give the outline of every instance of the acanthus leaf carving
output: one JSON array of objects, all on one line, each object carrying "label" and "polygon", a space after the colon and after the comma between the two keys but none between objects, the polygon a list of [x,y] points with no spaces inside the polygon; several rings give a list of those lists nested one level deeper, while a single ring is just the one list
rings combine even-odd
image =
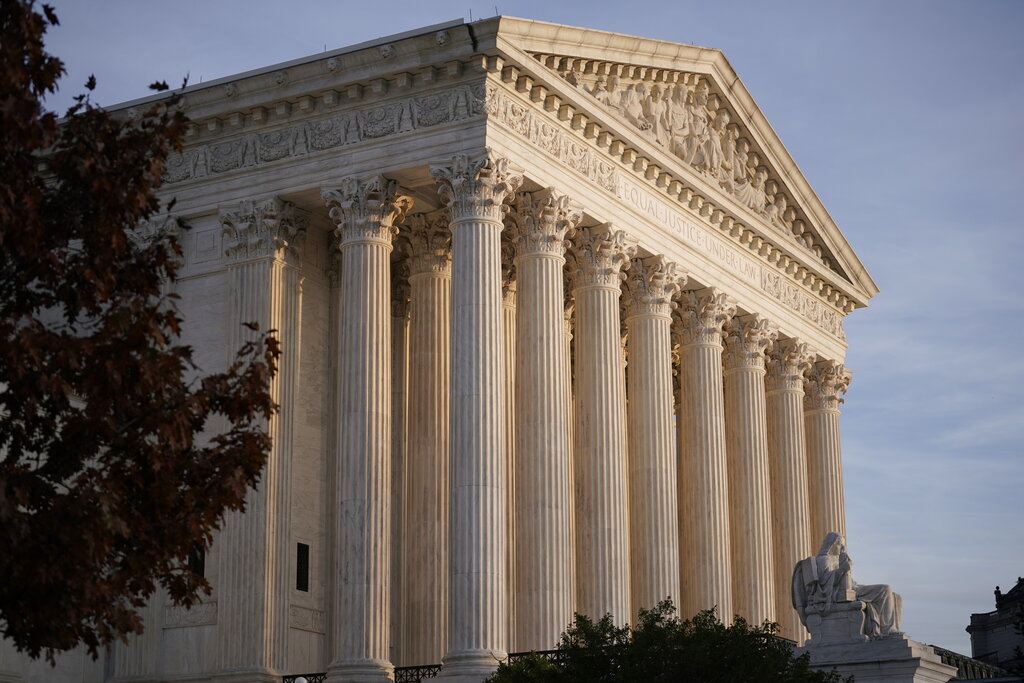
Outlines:
[{"label": "acanthus leaf carving", "polygon": [[607,224],[593,227],[580,229],[576,233],[571,254],[571,268],[574,279],[574,288],[579,289],[587,287],[602,287],[619,289],[636,251],[636,243],[627,237],[624,231],[611,229]]},{"label": "acanthus leaf carving", "polygon": [[309,221],[307,214],[292,204],[277,197],[260,201],[244,200],[237,209],[221,209],[220,217],[225,258],[230,263],[239,263],[264,258],[278,258],[296,264],[301,263]]},{"label": "acanthus leaf carving", "polygon": [[701,345],[722,347],[723,327],[736,314],[736,307],[726,294],[715,288],[706,288],[701,290],[693,290],[684,292],[680,299],[680,304],[674,314],[680,346]]},{"label": "acanthus leaf carving", "polygon": [[454,155],[448,163],[430,166],[430,173],[438,185],[438,194],[448,210],[451,223],[469,220],[486,220],[500,223],[506,211],[506,202],[510,200],[524,179],[512,166],[508,160],[486,149],[482,154],[471,156],[464,154]]},{"label": "acanthus leaf carving", "polygon": [[568,196],[557,194],[552,188],[536,192],[521,192],[517,194],[515,207],[507,218],[516,247],[517,256],[544,254],[564,256],[567,244],[566,240],[574,234],[576,227],[582,218],[582,211],[572,203]]},{"label": "acanthus leaf carving", "polygon": [[450,273],[451,265],[451,235],[446,213],[442,210],[427,214],[421,213],[408,216],[401,227],[401,238],[404,243],[407,254],[410,274],[413,276],[425,273]]},{"label": "acanthus leaf carving", "polygon": [[822,360],[813,365],[806,378],[804,404],[806,410],[821,410],[838,411],[839,404],[843,402],[841,395],[846,392],[853,374],[845,368],[843,364],[832,360]]},{"label": "acanthus leaf carving", "polygon": [[645,258],[634,258],[625,281],[623,301],[627,316],[638,315],[663,316],[668,317],[676,306],[674,300],[688,279],[679,265],[666,259],[664,255],[656,255]]},{"label": "acanthus leaf carving", "polygon": [[777,339],[778,331],[768,320],[757,314],[733,317],[727,324],[726,329],[724,358],[726,369],[751,368],[763,369],[765,365],[765,356]]},{"label": "acanthus leaf carving", "polygon": [[329,216],[336,226],[334,233],[337,247],[343,250],[348,244],[375,243],[390,247],[397,230],[396,224],[402,221],[413,202],[410,197],[400,193],[397,181],[390,180],[380,175],[375,175],[367,178],[349,177],[343,179],[337,188],[326,188],[321,191],[321,195],[329,210]]},{"label": "acanthus leaf carving", "polygon": [[778,391],[803,391],[805,376],[811,371],[815,358],[814,353],[810,351],[808,345],[795,338],[791,338],[778,341],[770,350],[767,368],[766,387],[767,392]]}]

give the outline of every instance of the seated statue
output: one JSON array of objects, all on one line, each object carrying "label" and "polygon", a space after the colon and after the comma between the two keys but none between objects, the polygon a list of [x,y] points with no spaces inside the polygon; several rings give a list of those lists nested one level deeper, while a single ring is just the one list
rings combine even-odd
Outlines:
[{"label": "seated statue", "polygon": [[792,584],[793,605],[814,641],[843,639],[833,628],[829,628],[824,622],[837,620],[851,625],[854,632],[847,635],[852,639],[876,638],[900,633],[902,599],[887,585],[857,585],[851,577],[852,561],[847,553],[844,536],[832,531],[826,537],[817,555],[798,562],[794,569]]}]

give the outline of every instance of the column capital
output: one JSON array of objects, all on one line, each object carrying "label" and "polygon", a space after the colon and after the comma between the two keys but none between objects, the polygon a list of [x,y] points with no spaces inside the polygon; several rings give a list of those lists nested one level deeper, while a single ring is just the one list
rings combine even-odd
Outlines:
[{"label": "column capital", "polygon": [[351,176],[342,179],[338,187],[322,189],[321,195],[329,210],[330,217],[335,226],[334,237],[337,248],[342,249],[351,244],[374,243],[390,247],[397,232],[396,223],[400,223],[413,204],[413,199],[400,193],[397,181],[387,179],[380,174],[363,178]]},{"label": "column capital", "polygon": [[225,259],[231,265],[260,259],[275,258],[297,266],[301,261],[308,224],[308,214],[276,196],[261,200],[243,200],[236,209],[221,209],[220,218]]},{"label": "column capital", "polygon": [[765,369],[765,355],[777,338],[779,332],[768,320],[757,314],[733,317],[726,325],[725,350],[724,358],[726,370],[739,369]]},{"label": "column capital", "polygon": [[808,373],[805,383],[805,392],[804,404],[806,410],[822,410],[839,411],[839,404],[843,402],[841,395],[845,393],[851,380],[852,374],[842,363],[830,360],[822,360],[814,364]]},{"label": "column capital", "polygon": [[500,222],[505,212],[505,205],[522,183],[522,174],[514,170],[508,159],[495,154],[488,148],[482,153],[474,155],[456,154],[448,161],[430,167],[430,174],[438,185],[438,192],[443,203],[449,210],[451,223],[474,219]]},{"label": "column capital", "polygon": [[664,255],[656,255],[644,258],[633,258],[624,288],[624,305],[627,316],[655,316],[669,318],[676,305],[673,301],[688,278],[679,265],[666,259]]},{"label": "column capital", "polygon": [[576,227],[582,218],[582,211],[572,203],[568,196],[556,193],[552,187],[536,192],[517,192],[515,207],[507,218],[516,246],[516,256],[549,255],[563,257],[566,250],[566,239],[574,234]]},{"label": "column capital", "polygon": [[735,315],[736,307],[725,293],[715,288],[687,291],[681,296],[680,305],[676,310],[674,316],[677,323],[677,332],[681,346],[699,345],[722,346],[723,326]]},{"label": "column capital", "polygon": [[804,378],[810,370],[814,362],[815,356],[809,349],[808,345],[795,338],[788,338],[776,342],[769,351],[766,382],[766,388],[767,392],[784,391],[803,391]]},{"label": "column capital", "polygon": [[577,230],[573,244],[573,249],[570,256],[575,288],[579,289],[597,287],[620,289],[620,284],[625,276],[623,271],[627,270],[636,251],[636,244],[621,230],[613,230],[607,224],[584,229]]},{"label": "column capital", "polygon": [[411,276],[429,273],[451,275],[451,236],[447,214],[444,210],[435,212],[413,214],[407,217],[401,228],[403,246],[408,256],[409,271]]}]

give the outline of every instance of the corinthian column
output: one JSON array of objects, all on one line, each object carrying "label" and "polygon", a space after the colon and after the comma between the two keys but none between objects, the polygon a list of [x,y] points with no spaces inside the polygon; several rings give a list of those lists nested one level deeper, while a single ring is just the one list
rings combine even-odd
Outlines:
[{"label": "corinthian column", "polygon": [[487,152],[475,158],[457,154],[448,165],[430,167],[441,197],[449,212],[452,237],[452,355],[449,538],[449,649],[443,660],[445,678],[477,682],[489,675],[506,655],[507,629],[506,523],[505,418],[504,383],[505,379],[500,250],[503,204],[520,185],[522,178],[509,171],[508,162]]},{"label": "corinthian column", "polygon": [[662,255],[633,260],[624,293],[628,334],[628,391],[630,530],[632,593],[632,611],[651,608],[668,596],[676,602],[680,599],[677,503],[676,499],[677,457],[674,431],[671,344],[672,301],[686,278],[676,264],[667,262]]},{"label": "corinthian column", "polygon": [[610,612],[621,624],[631,617],[626,464],[625,383],[621,349],[619,305],[621,280],[636,247],[627,242],[625,233],[599,227],[579,230],[573,255],[575,312],[576,376],[576,451],[575,468],[577,501],[576,540],[578,593],[577,612],[596,618]]},{"label": "corinthian column", "polygon": [[682,598],[681,614],[691,615],[701,610],[716,607],[722,621],[730,622],[734,613],[732,601],[728,482],[724,419],[722,364],[722,328],[736,312],[724,293],[710,288],[685,293],[677,313],[680,365],[680,390],[679,441],[681,447],[678,485]]},{"label": "corinthian column", "polygon": [[392,457],[391,480],[391,564],[394,569],[391,573],[391,662],[396,663],[405,663],[405,606],[407,602],[404,593],[405,581],[400,569],[408,564],[405,562],[407,482],[408,446],[407,416],[409,373],[409,292],[408,267],[404,259],[392,260],[392,301],[391,305],[392,325]]},{"label": "corinthian column", "polygon": [[824,359],[813,366],[807,377],[804,407],[808,462],[808,486],[810,506],[812,540],[816,543],[821,541],[829,531],[834,531],[845,535],[845,514],[839,422],[839,405],[851,379],[851,373],[840,363]]},{"label": "corinthian column", "polygon": [[516,249],[517,295],[516,347],[522,351],[516,356],[516,442],[515,479],[517,492],[515,525],[516,589],[516,646],[523,650],[552,649],[572,617],[572,543],[569,536],[570,502],[568,423],[564,338],[564,300],[563,281],[565,238],[572,233],[582,214],[572,208],[568,199],[549,191],[519,194],[512,219]]},{"label": "corinthian column", "polygon": [[753,315],[733,318],[727,326],[724,381],[726,416],[726,437],[731,505],[729,514],[733,579],[733,605],[735,612],[755,624],[775,620],[775,590],[773,564],[765,385],[765,353],[778,335],[766,320]]},{"label": "corinthian column", "polygon": [[807,635],[792,604],[791,592],[782,587],[789,586],[796,563],[814,552],[810,531],[807,482],[807,458],[803,410],[804,376],[811,367],[813,359],[806,345],[795,339],[786,339],[775,344],[770,352],[766,383],[772,513],[773,521],[774,568],[776,592],[776,620],[780,626],[780,635],[802,643]]},{"label": "corinthian column", "polygon": [[515,247],[508,231],[503,231],[501,252],[504,342],[503,365],[505,372],[504,393],[506,409],[506,428],[505,432],[507,505],[506,524],[508,544],[506,558],[508,592],[507,605],[509,652],[521,651],[515,644],[516,603],[515,594],[515,574],[516,564],[514,539],[516,498],[515,493],[515,380],[516,336],[516,308],[517,290],[514,261]]},{"label": "corinthian column", "polygon": [[337,189],[323,189],[322,195],[336,228],[334,234],[342,259],[339,309],[341,313],[338,374],[334,379],[339,397],[338,434],[335,458],[337,473],[336,535],[334,546],[334,607],[331,612],[332,649],[327,681],[388,680],[394,669],[389,661],[390,575],[391,395],[391,281],[390,256],[396,224],[411,205],[411,199],[397,195],[397,184],[378,175],[367,179],[346,178]]},{"label": "corinthian column", "polygon": [[259,202],[243,202],[237,209],[221,213],[230,291],[228,348],[232,354],[255,334],[243,327],[243,323],[256,322],[261,332],[276,329],[282,353],[278,374],[271,385],[271,395],[280,408],[267,427],[273,444],[258,488],[248,493],[246,514],[230,513],[226,518],[221,537],[221,563],[218,599],[222,630],[217,650],[219,669],[243,669],[255,674],[281,671],[286,665],[290,554],[291,470],[295,397],[299,357],[298,336],[300,302],[299,268],[307,223],[305,215],[288,202],[273,198]]},{"label": "corinthian column", "polygon": [[411,298],[408,469],[407,527],[404,566],[406,605],[403,655],[409,666],[438,663],[446,650],[447,631],[448,547],[448,477],[450,364],[451,268],[450,235],[447,216],[440,212],[430,216],[419,214],[410,217],[403,229],[408,242]]}]

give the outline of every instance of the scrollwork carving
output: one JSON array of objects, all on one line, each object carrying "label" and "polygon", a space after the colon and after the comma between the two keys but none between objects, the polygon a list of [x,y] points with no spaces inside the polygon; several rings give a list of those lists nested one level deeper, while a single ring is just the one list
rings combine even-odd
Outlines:
[{"label": "scrollwork carving", "polygon": [[735,314],[736,308],[726,294],[714,288],[684,292],[680,298],[680,304],[674,313],[679,343],[683,346],[697,345],[722,346],[723,327]]},{"label": "scrollwork carving", "polygon": [[765,355],[777,338],[778,332],[768,320],[756,314],[734,317],[727,323],[726,328],[724,361],[727,369],[750,368],[761,369],[765,368]]},{"label": "scrollwork carving", "polygon": [[813,365],[806,378],[804,404],[806,410],[823,410],[838,411],[839,404],[843,402],[841,395],[846,392],[853,374],[840,362],[829,360],[822,360]]},{"label": "scrollwork carving", "polygon": [[636,315],[662,316],[668,317],[676,306],[674,299],[686,282],[687,277],[678,264],[668,261],[662,254],[645,258],[634,258],[625,282],[623,301],[627,316]]},{"label": "scrollwork carving", "polygon": [[808,345],[794,338],[777,341],[770,350],[768,358],[766,382],[766,388],[767,392],[780,391],[803,391],[804,379],[814,363],[815,356],[809,349]]},{"label": "scrollwork carving", "polygon": [[570,266],[574,281],[574,288],[596,287],[619,288],[636,250],[636,243],[626,237],[625,231],[611,229],[606,225],[578,230],[573,241],[573,249],[570,253]]},{"label": "scrollwork carving", "polygon": [[413,203],[411,198],[399,193],[398,182],[378,175],[363,179],[351,176],[342,180],[339,187],[322,190],[321,195],[328,207],[331,220],[336,226],[334,233],[337,247],[342,249],[350,244],[363,243],[377,243],[390,247],[397,232],[396,223],[400,223]]},{"label": "scrollwork carving", "polygon": [[237,210],[221,210],[220,217],[225,258],[231,264],[263,258],[280,258],[296,264],[301,261],[308,224],[308,215],[293,204],[276,197],[260,201],[242,201]]},{"label": "scrollwork carving", "polygon": [[438,194],[448,210],[451,223],[469,220],[484,220],[500,222],[506,210],[505,204],[514,194],[522,182],[522,175],[515,171],[507,159],[494,154],[488,149],[482,154],[471,157],[465,154],[457,154],[446,164],[431,166],[430,173],[438,185]]},{"label": "scrollwork carving", "polygon": [[515,207],[508,218],[518,257],[529,255],[542,254],[564,256],[567,244],[566,239],[572,236],[582,216],[581,210],[572,204],[568,196],[556,194],[551,188],[537,192],[521,192],[517,194]]}]

